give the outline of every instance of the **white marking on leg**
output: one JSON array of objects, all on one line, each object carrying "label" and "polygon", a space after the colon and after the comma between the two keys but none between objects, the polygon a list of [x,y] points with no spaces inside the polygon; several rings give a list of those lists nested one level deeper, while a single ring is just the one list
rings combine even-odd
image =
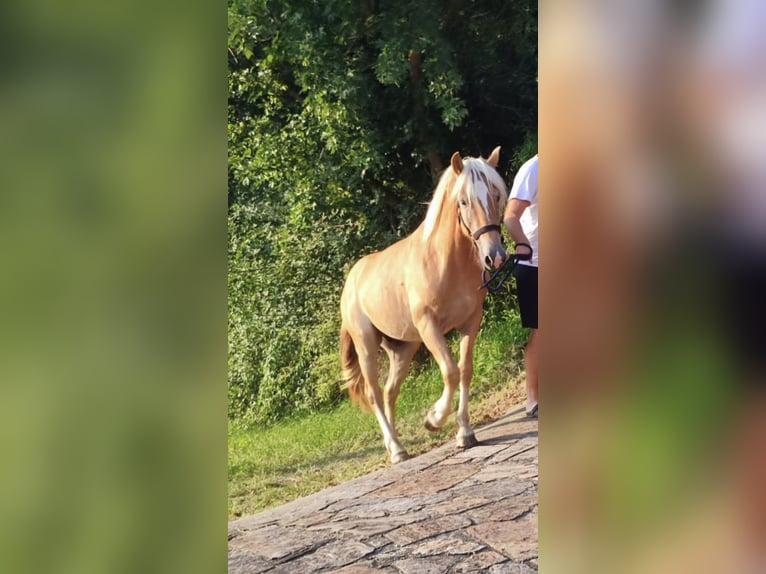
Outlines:
[{"label": "white marking on leg", "polygon": [[457,442],[459,446],[466,447],[473,446],[476,442],[473,429],[470,424],[469,409],[470,385],[473,374],[473,347],[480,320],[480,314],[474,328],[468,330],[468,332],[462,333],[460,344],[460,389],[458,410],[456,419],[458,425]]}]

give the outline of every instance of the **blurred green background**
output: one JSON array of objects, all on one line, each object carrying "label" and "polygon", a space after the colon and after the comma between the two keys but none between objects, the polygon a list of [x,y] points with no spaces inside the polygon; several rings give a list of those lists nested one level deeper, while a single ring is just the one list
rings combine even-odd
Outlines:
[{"label": "blurred green background", "polygon": [[212,3],[104,3],[85,0],[73,3],[9,2],[0,7],[0,458],[0,572],[221,572],[225,564],[226,493],[225,172],[225,9]]}]

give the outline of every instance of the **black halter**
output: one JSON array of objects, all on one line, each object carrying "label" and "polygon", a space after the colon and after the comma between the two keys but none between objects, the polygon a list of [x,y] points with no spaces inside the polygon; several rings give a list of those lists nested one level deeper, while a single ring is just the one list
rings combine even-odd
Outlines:
[{"label": "black halter", "polygon": [[470,229],[463,220],[460,211],[458,207],[458,218],[461,224],[472,238],[475,241],[477,241],[481,235],[493,231],[501,232],[501,227],[497,224],[489,224],[482,227],[473,232]]}]

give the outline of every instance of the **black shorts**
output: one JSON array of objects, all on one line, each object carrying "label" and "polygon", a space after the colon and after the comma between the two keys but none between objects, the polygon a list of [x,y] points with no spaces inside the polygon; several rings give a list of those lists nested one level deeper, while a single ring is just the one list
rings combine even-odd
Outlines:
[{"label": "black shorts", "polygon": [[766,257],[730,256],[719,264],[719,304],[723,314],[726,339],[731,346],[732,355],[740,364],[747,375],[760,377],[762,381],[766,375]]},{"label": "black shorts", "polygon": [[538,329],[538,267],[520,264],[517,264],[513,273],[516,279],[516,288],[521,318],[522,327]]}]

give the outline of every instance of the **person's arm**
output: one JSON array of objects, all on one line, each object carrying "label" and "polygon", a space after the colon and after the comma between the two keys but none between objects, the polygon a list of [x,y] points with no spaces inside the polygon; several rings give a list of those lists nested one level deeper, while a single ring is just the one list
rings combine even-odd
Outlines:
[{"label": "person's arm", "polygon": [[[512,239],[517,245],[516,252],[520,254],[531,254],[531,247],[528,247],[529,241],[524,232],[520,223],[520,218],[525,209],[530,205],[529,201],[513,198],[508,201],[504,217],[504,223],[507,230]],[[518,245],[524,243],[527,245]]]}]

